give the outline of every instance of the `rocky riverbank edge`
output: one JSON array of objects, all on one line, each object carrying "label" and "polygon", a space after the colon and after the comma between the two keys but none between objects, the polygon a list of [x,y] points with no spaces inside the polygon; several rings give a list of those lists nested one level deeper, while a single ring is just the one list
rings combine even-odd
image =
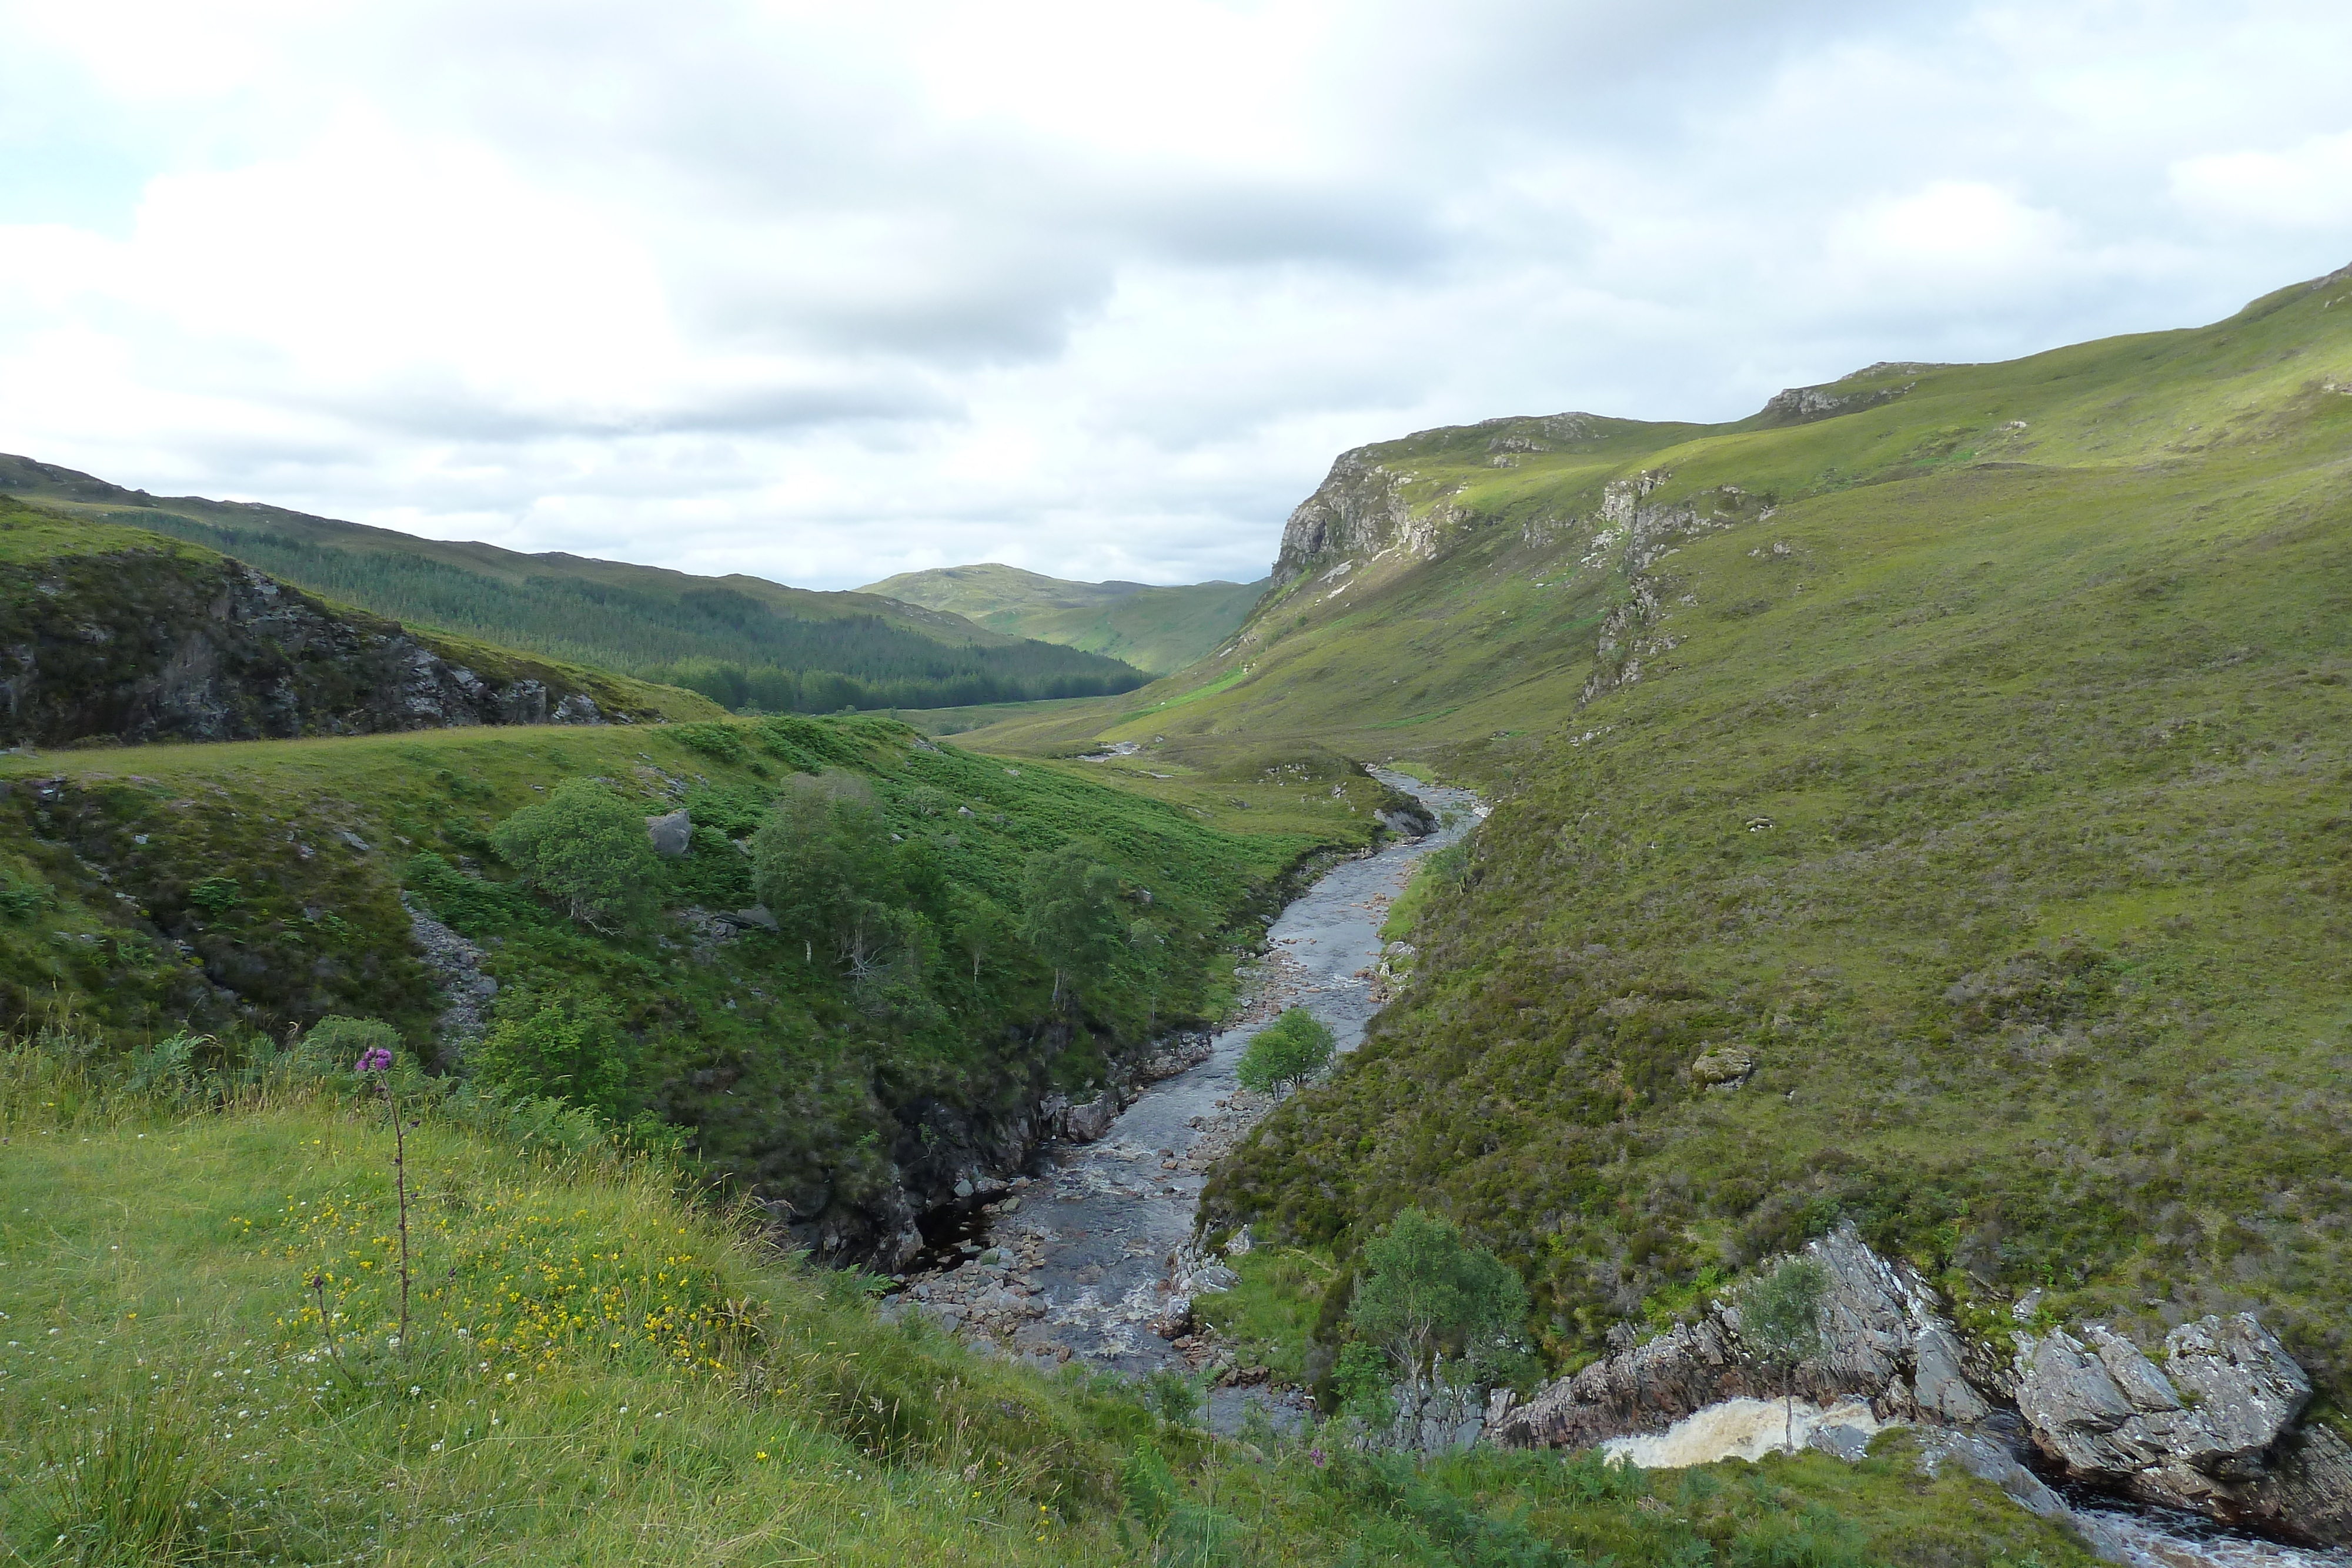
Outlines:
[{"label": "rocky riverbank edge", "polygon": [[2304,1370],[2254,1315],[2210,1316],[2175,1327],[2154,1355],[2103,1324],[2038,1322],[2030,1301],[2019,1303],[2005,1343],[1960,1333],[1935,1288],[1906,1264],[1880,1257],[1848,1227],[1803,1249],[1827,1273],[1820,1350],[1784,1381],[1761,1370],[1765,1360],[1743,1341],[1737,1301],[1719,1299],[1697,1320],[1643,1342],[1623,1329],[1609,1355],[1520,1402],[1497,1393],[1483,1424],[1487,1440],[1512,1447],[1585,1447],[1691,1432],[1688,1424],[1735,1401],[1797,1398],[1817,1412],[1846,1405],[1863,1413],[1850,1422],[1819,1421],[1811,1445],[1854,1457],[1880,1425],[1916,1427],[1925,1455],[1940,1456],[1993,1481],[2037,1513],[2063,1508],[2042,1477],[2288,1540],[2327,1546],[2352,1546],[2352,1448],[2331,1425],[2304,1419],[2313,1391]]},{"label": "rocky riverbank edge", "polygon": [[[785,1203],[770,1203],[780,1243],[833,1263],[865,1267],[905,1283],[907,1268],[926,1251],[923,1221],[949,1209],[969,1212],[1000,1203],[1015,1193],[1014,1183],[1051,1144],[1097,1142],[1144,1087],[1195,1067],[1211,1053],[1214,1033],[1255,1021],[1272,988],[1262,968],[1239,1010],[1210,1030],[1190,1029],[1163,1035],[1111,1065],[1100,1087],[1081,1101],[1059,1091],[1039,1090],[1014,1114],[989,1116],[930,1106],[928,1142],[909,1124],[899,1138],[898,1179],[881,1197],[812,1217],[797,1214]],[[1391,798],[1377,810],[1382,831],[1368,845],[1353,849],[1327,847],[1303,852],[1253,898],[1235,927],[1262,935],[1282,910],[1334,865],[1376,854],[1387,839],[1414,839],[1436,829],[1436,817],[1418,800],[1390,785]],[[1045,1056],[1053,1055],[1055,1041],[1040,1036]],[[1260,946],[1260,963],[1276,957]]]}]

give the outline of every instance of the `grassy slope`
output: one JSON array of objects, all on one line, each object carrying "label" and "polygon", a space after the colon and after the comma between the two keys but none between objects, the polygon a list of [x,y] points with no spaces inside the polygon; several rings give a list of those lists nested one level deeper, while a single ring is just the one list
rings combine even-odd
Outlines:
[{"label": "grassy slope", "polygon": [[[142,521],[93,521],[30,506],[0,493],[0,570],[9,578],[9,588],[0,588],[0,602],[10,589],[27,594],[57,591],[104,593],[125,574],[152,566],[214,569],[224,558],[212,549],[138,526]],[[604,711],[644,719],[679,720],[717,716],[722,710],[698,694],[564,662],[524,654],[472,639],[410,628],[412,636],[446,659],[499,683],[534,677],[559,691],[585,691]],[[330,612],[391,631],[377,616],[330,601],[321,601]]]},{"label": "grassy slope", "polygon": [[[396,1352],[394,1205],[383,1110],[321,1087],[248,1092],[225,1112],[98,1092],[86,1072],[26,1051],[0,1054],[0,1531],[16,1563],[102,1561],[104,1504],[140,1503],[179,1524],[181,1561],[432,1563],[1102,1563],[1176,1560],[1184,1541],[1214,1540],[1223,1563],[1566,1564],[1551,1547],[1632,1564],[1717,1561],[1966,1564],[2029,1561],[2061,1568],[2090,1561],[2071,1542],[1955,1469],[1927,1484],[1897,1451],[1853,1468],[1819,1456],[1653,1477],[1536,1453],[1440,1462],[1420,1476],[1286,1443],[1250,1448],[1156,1420],[1129,1388],[1069,1370],[1055,1380],[877,1319],[851,1276],[810,1270],[763,1252],[720,1217],[680,1205],[657,1170],[616,1160],[577,1124],[422,1107],[408,1140],[416,1286],[409,1345]],[[109,1427],[154,1433],[162,1462],[127,1468],[74,1507],[69,1473],[101,1458]],[[1164,1491],[1137,1468],[1153,1454],[1171,1467]],[[321,1298],[341,1331],[332,1356],[318,1312]]]},{"label": "grassy slope", "polygon": [[[1492,778],[1507,762],[1524,780],[1483,829],[1466,887],[1432,901],[1416,985],[1333,1081],[1285,1106],[1228,1171],[1212,1200],[1341,1246],[1404,1201],[1438,1202],[1495,1240],[1538,1284],[1541,1333],[1562,1362],[1591,1354],[1612,1321],[1669,1313],[1705,1267],[1735,1267],[1846,1213],[1979,1302],[2046,1287],[2045,1313],[2098,1313],[2152,1334],[2187,1315],[2251,1306],[2279,1328],[2340,1409],[2352,1401],[2352,1250],[2346,944],[2352,922],[2345,802],[2352,596],[2352,283],[2276,294],[2216,328],[2090,344],[2007,365],[1932,372],[1896,404],[1791,429],[1727,429],[1643,459],[1680,490],[1731,483],[1781,497],[1778,515],[1689,540],[1666,562],[1647,677],[1575,709],[1591,654],[1471,702],[1442,730]],[[1532,587],[1521,548],[1486,528],[1433,570],[1476,608],[1428,635],[1462,638],[1479,615],[1590,624],[1608,590]],[[1199,704],[1232,724],[1296,721],[1363,746],[1301,672],[1362,654],[1343,623],[1324,622],[1296,639],[1287,687]],[[1694,1088],[1688,1063],[1726,1043],[1754,1053],[1755,1079],[1732,1092]],[[1399,626],[1411,580],[1351,614]]]},{"label": "grassy slope", "polygon": [[[936,611],[872,594],[801,590],[740,574],[714,578],[557,553],[524,554],[478,542],[434,540],[257,504],[153,497],[25,457],[0,455],[0,493],[87,523],[129,526],[169,534],[227,553],[310,591],[412,623],[622,670],[698,654],[755,664],[772,660],[756,644],[730,641],[723,621],[636,627],[630,601],[641,600],[675,620],[683,599],[714,591],[739,596],[788,622],[822,625],[869,621],[902,649],[967,650],[981,667],[1023,648],[1024,639]],[[1070,674],[1119,674],[1117,666],[1057,654]],[[580,591],[618,592],[590,615],[578,614]]]},{"label": "grassy slope", "polygon": [[1170,587],[1121,582],[1085,583],[1067,581],[994,563],[903,573],[859,591],[961,615],[998,631],[1108,654],[1156,675],[1175,672],[1210,653],[1240,628],[1268,585],[1265,580],[1244,585],[1220,581]]},{"label": "grassy slope", "polygon": [[[1433,758],[1464,776],[1500,784],[1540,747],[1542,734],[1580,714],[1603,617],[1629,599],[1623,538],[1596,539],[1603,486],[1647,471],[1669,475],[1654,501],[1714,500],[1717,485],[1742,486],[1751,505],[1733,530],[1740,551],[1816,519],[1858,543],[1931,497],[1967,525],[2013,517],[2047,549],[2071,549],[2065,517],[2087,507],[2127,554],[2164,536],[2137,533],[2144,506],[2177,518],[2200,508],[2263,507],[2323,476],[2352,413],[2352,401],[2321,388],[2352,383],[2352,312],[2328,304],[2352,288],[2343,278],[2324,289],[2289,288],[2211,328],[2103,340],[2004,364],[1904,369],[1848,378],[1838,392],[1912,388],[1891,403],[1797,426],[1756,418],[1723,427],[1592,419],[1583,437],[1554,438],[1541,419],[1436,430],[1366,450],[1406,479],[1402,493],[1439,541],[1433,559],[1395,551],[1335,582],[1320,579],[1334,556],[1266,601],[1234,650],[1135,693],[1016,716],[972,734],[975,746],[1049,754],[1154,734],[1298,736],[1359,757]],[[1969,585],[1981,601],[2034,592],[2036,556],[2002,556],[1978,570]],[[1919,555],[1886,561],[1888,580],[1923,595],[1948,563]],[[1496,455],[1496,430],[1532,432],[1549,450]],[[1780,507],[1769,532],[1749,527],[1764,501]],[[1789,622],[1767,614],[1753,631],[1769,641]],[[1767,607],[1752,596],[1706,612]]]},{"label": "grassy slope", "polygon": [[[929,744],[890,720],[862,717],[622,727],[477,728],[330,740],[98,749],[0,759],[0,883],[37,894],[36,906],[0,919],[0,993],[12,1028],[62,1025],[135,1046],[182,1026],[271,1035],[333,1013],[385,1018],[425,1046],[437,1002],[409,941],[404,886],[491,949],[484,967],[512,1000],[559,991],[593,993],[615,1006],[640,1046],[635,1102],[697,1131],[701,1157],[815,1215],[868,1200],[922,1152],[896,1146],[920,1106],[937,1103],[954,1116],[1016,1114],[1022,1096],[1099,1081],[1108,1061],[1152,1032],[1223,1013],[1234,958],[1257,935],[1244,917],[1302,856],[1368,841],[1383,790],[1329,758],[1340,797],[1204,774],[1116,789],[1089,764],[1004,764]],[[699,826],[690,855],[664,866],[663,904],[732,910],[752,902],[745,858],[728,841],[751,831],[786,777],[822,765],[860,774],[942,882],[1016,913],[1027,855],[1082,837],[1153,902],[1130,910],[1162,938],[1109,979],[1088,987],[1075,1027],[1052,1022],[1050,970],[1006,935],[991,939],[976,977],[955,946],[925,972],[934,1008],[876,1012],[782,938],[754,932],[713,945],[672,916],[647,931],[606,937],[574,926],[501,885],[488,829],[567,777],[604,777],[654,813],[686,804]],[[421,881],[411,858],[424,850],[486,871],[494,886]],[[194,890],[209,877],[231,880],[239,902],[218,913],[202,908]]]}]

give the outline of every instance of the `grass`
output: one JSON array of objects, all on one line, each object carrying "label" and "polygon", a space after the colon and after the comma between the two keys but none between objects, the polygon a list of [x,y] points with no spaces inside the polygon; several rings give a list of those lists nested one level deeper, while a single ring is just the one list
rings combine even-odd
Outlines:
[{"label": "grass", "polygon": [[1485,1455],[1414,1468],[1360,1458],[1318,1438],[1231,1443],[1154,1417],[1140,1388],[1069,1369],[1052,1378],[878,1318],[857,1281],[770,1252],[732,1214],[681,1201],[664,1169],[585,1139],[520,1146],[447,1098],[425,1102],[409,1145],[426,1300],[407,1344],[386,1343],[390,1168],[382,1107],[320,1081],[258,1081],[203,1108],[110,1086],[51,1046],[0,1053],[0,1516],[12,1562],[933,1563],[1508,1563],[1754,1562],[2072,1564],[2089,1561],[2066,1537],[1952,1470],[1930,1484],[1897,1452],[1850,1468],[1822,1457],[1653,1476],[1572,1455]]},{"label": "grass", "polygon": [[[814,592],[738,574],[719,579],[556,553],[523,554],[477,542],[430,540],[256,504],[149,496],[26,459],[0,454],[0,491],[91,541],[137,531],[210,548],[325,598],[401,621],[417,633],[526,653],[539,659],[693,687],[727,706],[816,712],[1132,687],[1139,675],[1127,664],[1076,648],[1050,645],[873,594]],[[1162,610],[1159,618],[1176,625],[1189,612]]]},{"label": "grass", "polygon": [[[191,670],[205,661],[189,651],[236,570],[227,558],[197,545],[135,526],[64,516],[0,494],[0,606],[20,638],[41,649],[37,679],[12,703],[13,737],[88,732],[121,706],[123,695],[172,678],[164,667],[177,658]],[[274,645],[235,626],[202,633],[213,658],[235,673],[248,661],[298,677],[327,705],[355,698],[353,656],[368,641],[404,633],[448,662],[499,685],[535,680],[547,688],[551,704],[576,693],[591,696],[604,714],[623,722],[709,717],[722,710],[694,693],[426,629],[407,628],[331,600],[319,600],[315,607],[341,624],[342,650]],[[231,702],[257,730],[266,694],[248,688],[264,678],[255,674]]]},{"label": "grass", "polygon": [[[1603,622],[1651,577],[1677,578],[1693,545],[1670,537],[1680,556],[1636,566],[1644,551],[1601,516],[1605,486],[1646,473],[1663,476],[1644,505],[1717,515],[1743,553],[1811,520],[1843,531],[1858,517],[1895,524],[1921,493],[1963,499],[1962,516],[2000,528],[2024,507],[2052,523],[2136,530],[2149,502],[2179,515],[2301,506],[2294,494],[2331,486],[2352,416],[2352,397],[2323,389],[2352,383],[2352,317],[2327,303],[2346,289],[2284,289],[2211,328],[2103,340],[2001,364],[1912,369],[1838,384],[1837,392],[1910,385],[1899,398],[1856,413],[1791,426],[1757,418],[1719,426],[1591,419],[1578,434],[1535,418],[1433,431],[1363,449],[1379,472],[1358,498],[1377,514],[1395,505],[1430,535],[1430,548],[1323,555],[1264,602],[1230,649],[1137,692],[1003,721],[972,736],[977,747],[1048,754],[1157,731],[1195,738],[1284,736],[1370,759],[1415,757],[1498,788],[1541,757],[1545,737],[1583,712]],[[1697,617],[1664,600],[1677,638],[1696,620],[1753,614],[1758,641],[1790,647],[1786,601],[1804,577],[1782,571],[1777,593],[1706,598]],[[1979,596],[2033,591],[2030,559],[1998,555],[1974,583]],[[1651,668],[1686,661],[1663,649],[1643,656]],[[1323,575],[1344,559],[1355,570],[1334,582]],[[1496,453],[1510,439],[1538,450]]]},{"label": "grass", "polygon": [[[1537,1332],[1556,1365],[1574,1365],[1710,1269],[1732,1273],[1844,1218],[1927,1270],[1995,1338],[2009,1300],[2041,1287],[2048,1313],[2109,1320],[2145,1340],[2202,1312],[2253,1310],[2282,1334],[2338,1413],[2352,1395],[2347,1199],[2352,884],[2345,876],[2348,475],[2352,398],[2320,390],[2352,361],[2352,317],[2297,288],[2208,329],[2092,344],[2008,365],[1925,371],[1902,400],[1812,425],[1722,429],[1638,460],[1674,472],[1663,501],[1734,483],[1778,510],[1689,533],[1638,576],[1658,608],[1624,634],[1646,664],[1638,682],[1588,685],[1607,662],[1587,632],[1580,661],[1482,702],[1556,704],[1527,735],[1436,748],[1440,764],[1507,784],[1457,887],[1424,904],[1415,982],[1333,1077],[1281,1107],[1212,1188],[1223,1216],[1339,1255],[1403,1203],[1442,1206],[1517,1263],[1537,1289]],[[1394,589],[1395,603],[1425,602],[1523,548],[1489,528]],[[1727,1041],[1755,1054],[1758,1074],[1737,1091],[1695,1086],[1689,1062]],[[1527,601],[1546,567],[1432,625],[1438,641]],[[1352,656],[1334,622],[1292,660]],[[1420,438],[1433,473],[1455,434]]]},{"label": "grass", "polygon": [[1177,671],[1209,654],[1240,628],[1268,584],[1216,582],[1165,587],[1124,583],[1077,583],[991,563],[905,573],[870,585],[860,591],[961,615],[992,630],[1110,655],[1154,675]]},{"label": "grass", "polygon": [[[337,1014],[386,1019],[425,1058],[463,1071],[462,1052],[436,1041],[436,983],[412,946],[408,898],[482,946],[481,970],[499,986],[491,1021],[544,997],[596,998],[621,1019],[634,1060],[623,1117],[646,1112],[686,1130],[708,1172],[789,1202],[813,1225],[861,1229],[905,1184],[945,1193],[961,1164],[1016,1157],[992,1151],[1052,1092],[1086,1092],[1151,1037],[1222,1017],[1232,1004],[1233,973],[1297,867],[1370,841],[1386,789],[1328,753],[1275,779],[1276,751],[1238,779],[1199,771],[1118,789],[1093,764],[984,759],[877,716],[600,727],[477,728],[339,739],[96,749],[0,759],[0,1008],[14,1026],[100,1032],[126,1051],[188,1028],[221,1036],[225,1053]],[[793,774],[824,768],[861,776],[922,868],[908,893],[926,924],[917,992],[865,992],[783,938],[753,929],[717,940],[698,915],[752,904],[749,862],[738,848]],[[575,925],[511,878],[490,841],[495,824],[567,779],[602,778],[652,815],[684,806],[698,828],[688,855],[662,865],[656,922],[607,933]],[[1138,940],[1067,1009],[1052,1005],[1052,971],[1009,934],[1029,855],[1081,839],[1120,875],[1122,920]],[[971,898],[1001,913],[963,942]]]}]

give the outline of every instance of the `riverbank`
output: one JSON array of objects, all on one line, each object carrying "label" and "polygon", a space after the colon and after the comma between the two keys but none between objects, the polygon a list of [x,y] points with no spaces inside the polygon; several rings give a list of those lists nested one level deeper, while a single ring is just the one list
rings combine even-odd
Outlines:
[{"label": "riverbank", "polygon": [[1045,1365],[1076,1359],[1131,1374],[1208,1366],[1215,1353],[1206,1342],[1185,1332],[1192,1292],[1225,1282],[1193,1249],[1199,1196],[1208,1170],[1274,1103],[1240,1087],[1234,1070],[1252,1036],[1284,1009],[1302,1005],[1332,1029],[1341,1052],[1354,1048],[1386,995],[1379,977],[1381,923],[1423,856],[1460,838],[1485,810],[1471,792],[1423,784],[1401,775],[1381,775],[1382,782],[1417,796],[1439,824],[1434,831],[1338,862],[1309,883],[1268,926],[1265,951],[1248,969],[1249,1000],[1192,1067],[1143,1088],[1095,1141],[1049,1144],[959,1246],[960,1261],[908,1273],[897,1311],[919,1311],[965,1337]]}]

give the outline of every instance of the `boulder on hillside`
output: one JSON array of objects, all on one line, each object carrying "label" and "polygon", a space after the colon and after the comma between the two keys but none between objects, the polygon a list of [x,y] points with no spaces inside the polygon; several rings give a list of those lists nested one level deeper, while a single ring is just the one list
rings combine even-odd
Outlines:
[{"label": "boulder on hillside", "polygon": [[683,858],[688,853],[691,842],[692,826],[688,811],[683,808],[666,814],[646,816],[645,821],[652,844],[656,852],[666,858]]}]

